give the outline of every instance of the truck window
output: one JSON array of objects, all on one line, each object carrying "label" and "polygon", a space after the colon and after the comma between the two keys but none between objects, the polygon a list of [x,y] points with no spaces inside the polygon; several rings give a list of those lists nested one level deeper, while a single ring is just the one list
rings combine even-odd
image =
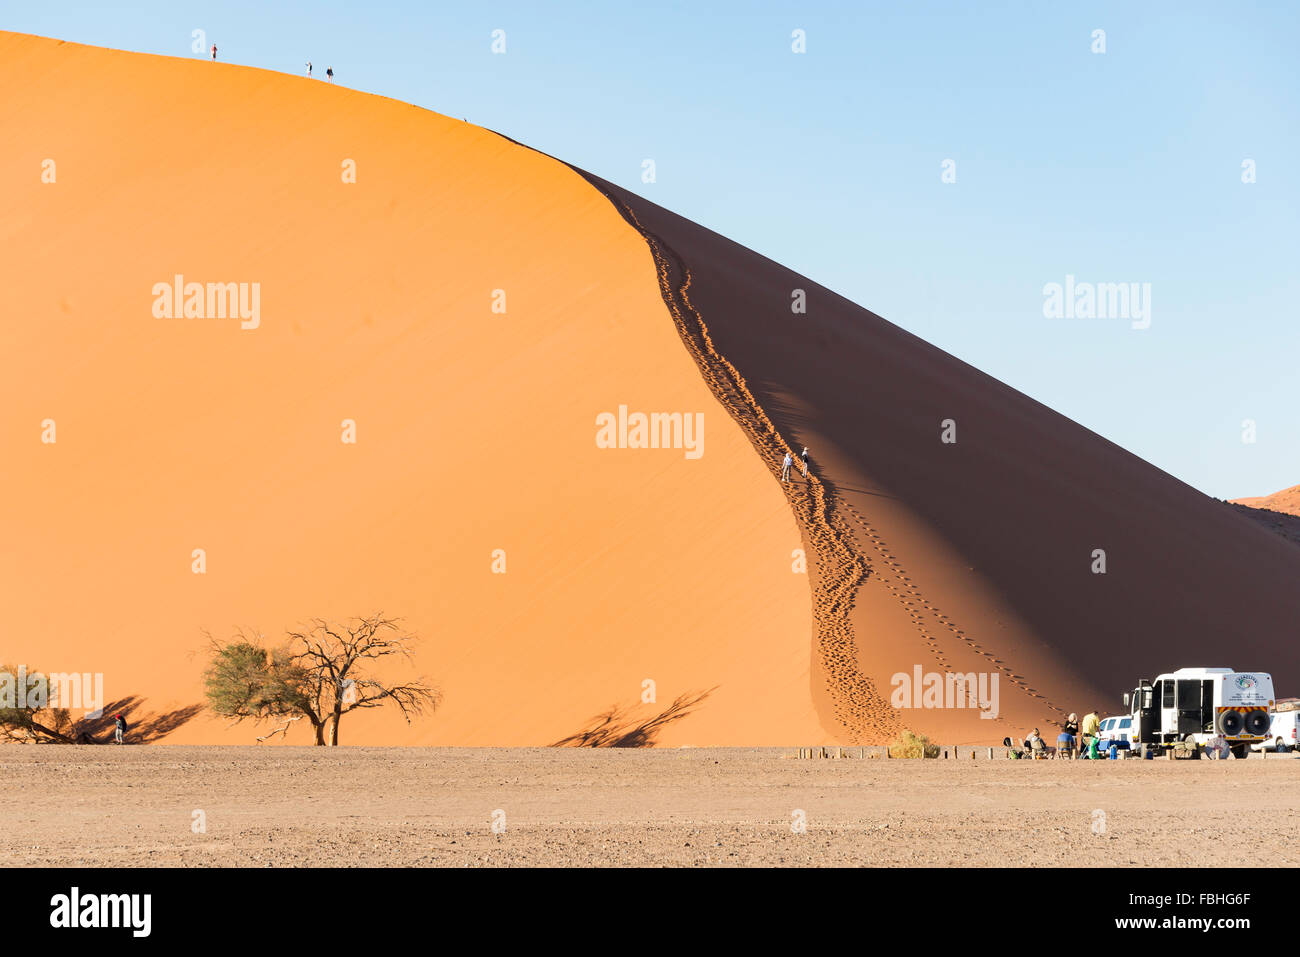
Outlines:
[{"label": "truck window", "polygon": [[1175,682],[1171,680],[1159,682],[1161,689],[1161,708],[1175,708]]},{"label": "truck window", "polygon": [[1177,694],[1177,709],[1182,710],[1195,711],[1199,714],[1201,702],[1201,680],[1183,680],[1176,682]]}]

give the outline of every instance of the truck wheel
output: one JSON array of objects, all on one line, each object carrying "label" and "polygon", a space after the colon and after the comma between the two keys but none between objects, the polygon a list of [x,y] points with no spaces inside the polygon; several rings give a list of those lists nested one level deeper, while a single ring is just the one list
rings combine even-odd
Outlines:
[{"label": "truck wheel", "polygon": [[1281,737],[1278,737],[1275,742],[1275,753],[1286,754],[1289,749]]},{"label": "truck wheel", "polygon": [[1249,743],[1243,744],[1234,744],[1230,746],[1233,758],[1245,760],[1249,755]]}]

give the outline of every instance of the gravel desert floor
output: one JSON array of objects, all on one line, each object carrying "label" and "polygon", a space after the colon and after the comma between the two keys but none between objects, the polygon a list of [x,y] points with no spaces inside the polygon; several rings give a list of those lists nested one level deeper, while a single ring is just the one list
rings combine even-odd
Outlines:
[{"label": "gravel desert floor", "polygon": [[7,747],[0,749],[0,824],[8,865],[121,866],[878,866],[1294,866],[1300,859],[1300,808],[1295,796],[1300,767],[1295,756],[1255,756],[1246,761],[1121,762],[901,760],[796,760],[796,748],[639,750],[160,747]]}]

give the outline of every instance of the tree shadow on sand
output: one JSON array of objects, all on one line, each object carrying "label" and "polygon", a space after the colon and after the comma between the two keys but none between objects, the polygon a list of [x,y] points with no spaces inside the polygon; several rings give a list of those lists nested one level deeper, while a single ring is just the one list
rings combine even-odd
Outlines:
[{"label": "tree shadow on sand", "polygon": [[708,691],[681,694],[662,712],[649,717],[638,717],[633,714],[638,706],[616,706],[592,719],[588,727],[554,743],[551,747],[618,748],[655,747],[655,738],[664,727],[687,716],[716,690],[716,686]]},{"label": "tree shadow on sand", "polygon": [[203,705],[195,704],[165,712],[149,712],[144,709],[144,698],[132,695],[105,704],[100,718],[82,718],[77,724],[75,741],[79,744],[110,744],[114,739],[115,715],[122,714],[128,725],[125,742],[129,744],[149,744],[161,739],[197,716],[203,709]]}]

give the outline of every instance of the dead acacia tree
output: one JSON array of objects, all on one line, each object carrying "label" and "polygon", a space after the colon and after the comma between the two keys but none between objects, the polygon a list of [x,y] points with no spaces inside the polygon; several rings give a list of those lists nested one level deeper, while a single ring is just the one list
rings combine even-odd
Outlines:
[{"label": "dead acacia tree", "polygon": [[307,630],[289,633],[292,666],[308,677],[301,690],[309,702],[309,711],[328,728],[328,746],[338,746],[341,717],[355,710],[392,705],[398,708],[407,722],[438,705],[440,697],[437,691],[419,680],[404,684],[391,684],[365,673],[371,663],[390,657],[411,659],[415,637],[403,631],[398,620],[379,615],[357,618],[336,627],[321,619],[314,619]]},{"label": "dead acacia tree", "polygon": [[312,619],[304,630],[288,632],[285,644],[269,649],[259,640],[238,632],[232,642],[213,644],[213,658],[204,678],[210,707],[218,713],[238,720],[258,721],[295,716],[306,718],[312,726],[316,745],[338,746],[341,718],[354,710],[392,705],[398,708],[407,722],[437,707],[441,695],[421,679],[395,684],[372,673],[376,663],[389,658],[411,659],[415,637],[403,630],[399,621],[376,614],[335,625],[323,619]]}]

